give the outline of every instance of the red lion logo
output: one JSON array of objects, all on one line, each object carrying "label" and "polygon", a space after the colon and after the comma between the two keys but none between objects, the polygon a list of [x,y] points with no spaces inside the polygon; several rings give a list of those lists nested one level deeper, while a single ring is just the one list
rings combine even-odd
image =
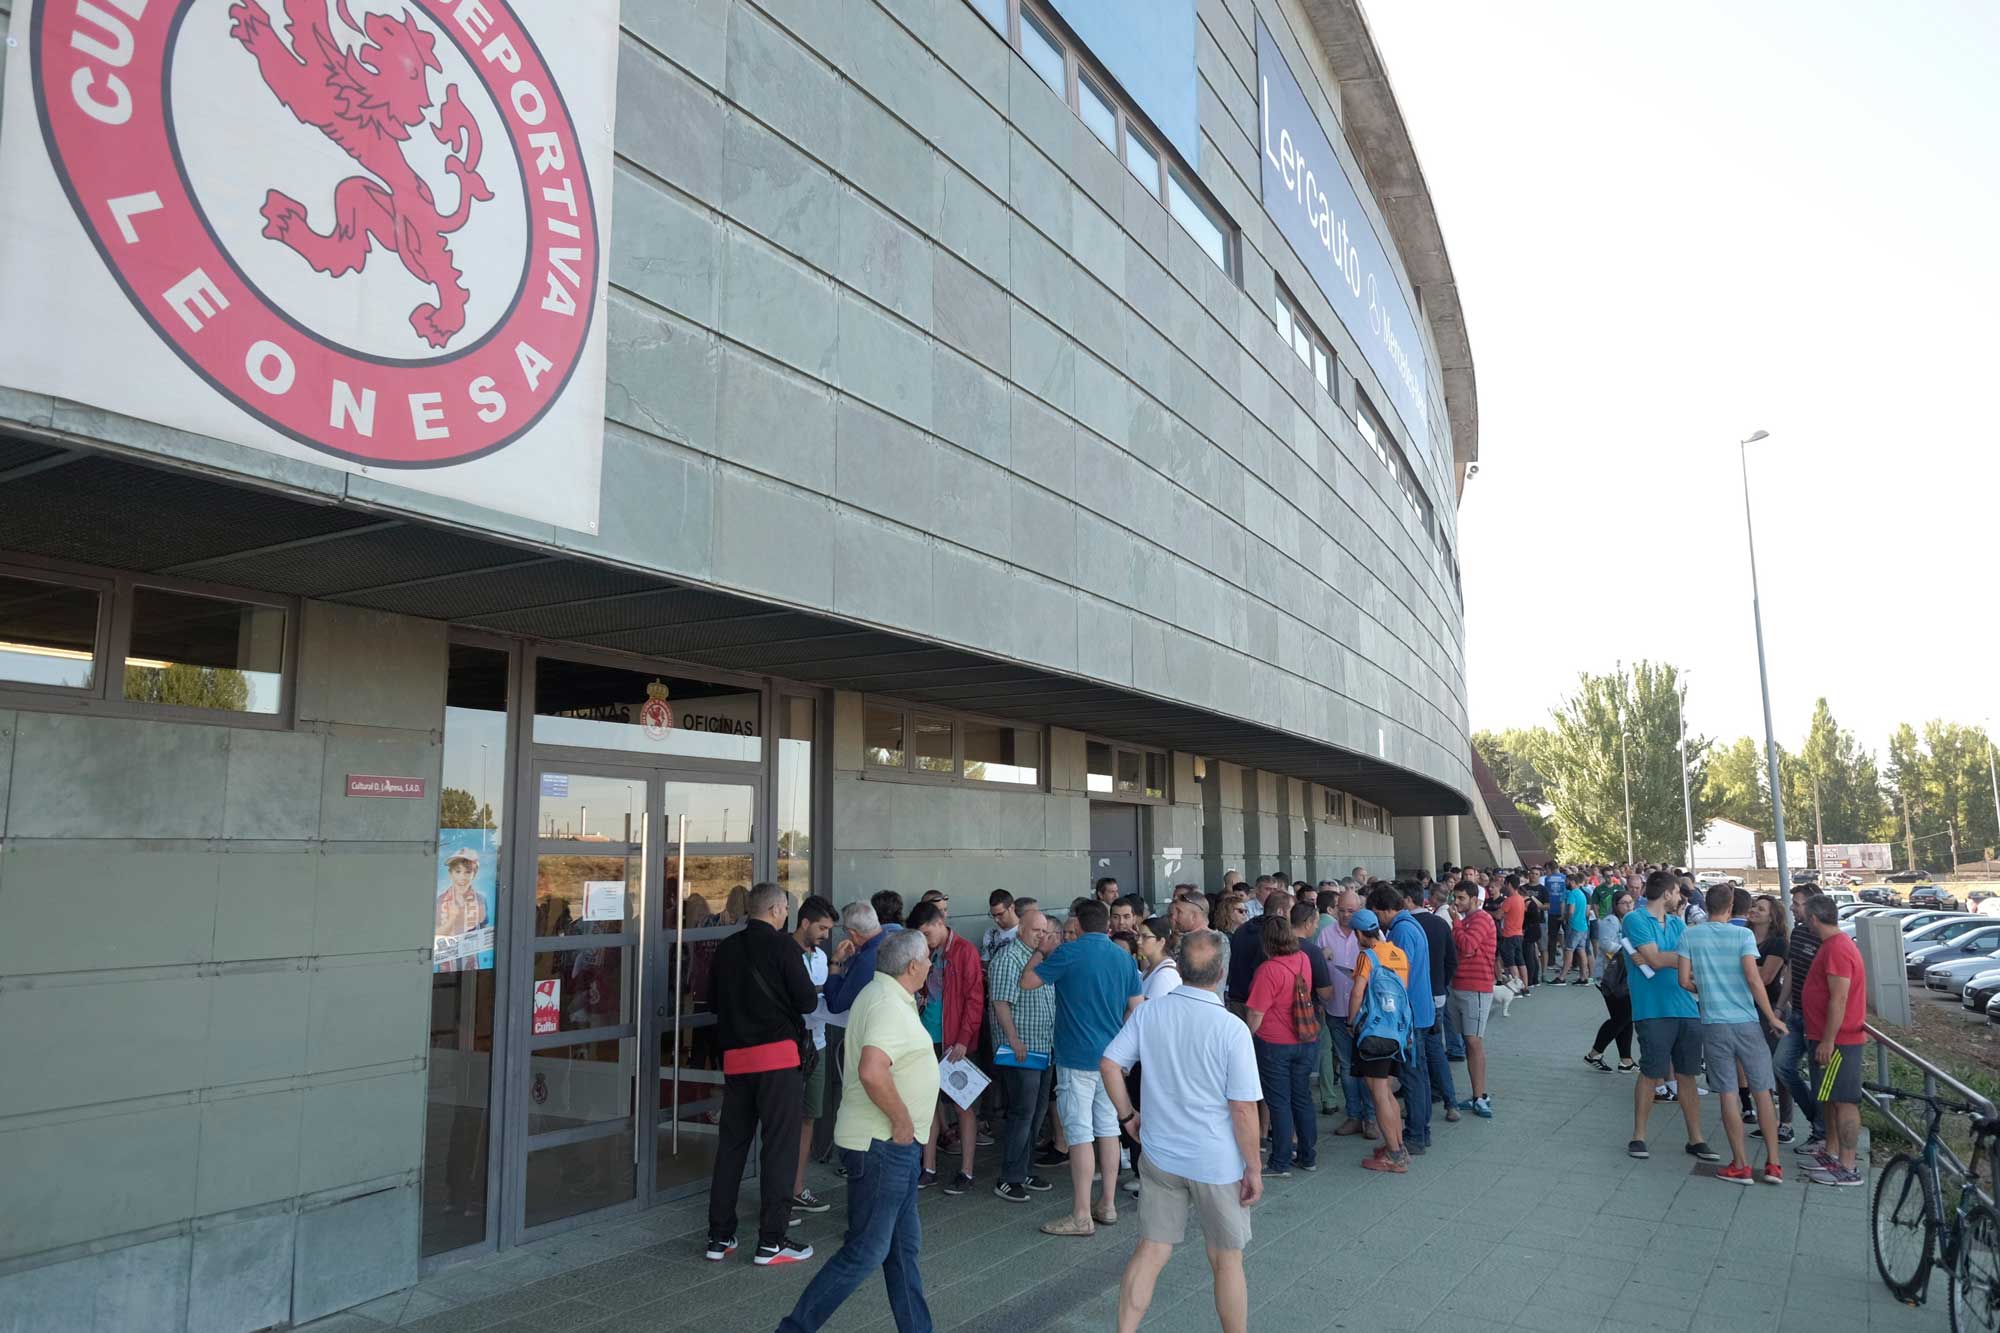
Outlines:
[{"label": "red lion logo", "polygon": [[438,302],[416,305],[408,322],[431,347],[442,348],[463,328],[469,292],[451,255],[448,237],[465,224],[473,203],[494,198],[478,170],[483,139],[454,82],[448,85],[432,136],[447,147],[446,169],[460,184],[459,204],[449,217],[440,213],[430,185],[412,167],[402,146],[415,126],[426,123],[434,105],[426,71],[442,71],[431,32],[408,19],[370,12],[356,25],[345,0],[331,0],[343,24],[367,38],[350,51],[330,32],[328,0],[284,0],[290,46],[255,0],[238,0],[230,6],[231,34],[256,58],[265,83],[300,122],[319,129],[369,173],[340,180],[333,193],[334,225],[326,234],[310,228],[306,206],[273,188],[261,210],[264,236],[290,247],[315,270],[336,278],[365,267],[372,242],[398,255],[411,275],[435,288]]}]

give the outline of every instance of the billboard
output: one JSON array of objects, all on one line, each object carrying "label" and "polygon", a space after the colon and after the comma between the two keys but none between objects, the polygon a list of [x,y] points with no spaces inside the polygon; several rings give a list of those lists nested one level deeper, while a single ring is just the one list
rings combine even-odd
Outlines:
[{"label": "billboard", "polygon": [[606,260],[618,33],[616,0],[199,0],[87,3],[17,0],[12,14],[0,159],[0,383],[583,532],[596,529],[603,425]]},{"label": "billboard", "polygon": [[1442,473],[1433,450],[1428,358],[1423,338],[1387,252],[1341,159],[1260,17],[1256,32],[1262,202],[1391,397],[1381,408],[1395,412],[1434,473]]},{"label": "billboard", "polygon": [[[1788,869],[1807,869],[1806,849],[1808,845],[1802,840],[1792,840],[1788,839],[1785,844]],[[1762,845],[1763,865],[1767,868],[1774,868],[1778,865],[1776,843],[1765,840]]]},{"label": "billboard", "polygon": [[1817,868],[1856,871],[1887,872],[1893,869],[1892,847],[1888,844],[1869,843],[1865,844],[1819,844],[1814,864]]}]

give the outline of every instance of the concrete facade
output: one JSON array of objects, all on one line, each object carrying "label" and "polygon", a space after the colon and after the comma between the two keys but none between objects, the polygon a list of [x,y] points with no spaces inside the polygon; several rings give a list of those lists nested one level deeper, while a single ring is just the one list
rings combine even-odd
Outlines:
[{"label": "concrete facade", "polygon": [[[610,235],[609,363],[599,532],[562,531],[400,487],[0,385],[0,449],[31,442],[148,464],[192,489],[146,532],[167,555],[86,556],[56,538],[22,555],[123,571],[170,568],[178,521],[244,493],[410,524],[410,559],[442,549],[434,578],[527,550],[549,567],[496,580],[455,608],[402,616],[353,604],[383,591],[287,526],[240,555],[204,531],[206,578],[303,599],[292,709],[269,728],[47,709],[0,692],[0,1069],[34,1071],[0,1085],[0,1331],[194,1329],[231,1333],[299,1323],[408,1287],[417,1280],[432,928],[448,620],[500,634],[672,657],[637,641],[658,624],[616,604],[671,579],[675,593],[725,594],[761,614],[797,613],[1117,691],[1135,706],[1168,702],[1420,779],[1430,805],[1477,800],[1469,765],[1461,601],[1448,569],[1353,422],[1358,394],[1389,398],[1258,202],[1255,22],[1274,32],[1356,180],[1402,179],[1393,163],[1355,160],[1339,129],[1342,94],[1322,46],[1343,12],[1281,0],[1199,0],[1200,182],[1238,229],[1239,279],[1226,275],[965,0],[647,0],[624,5]],[[832,752],[818,797],[831,847],[813,862],[838,904],[880,889],[946,888],[969,935],[993,887],[1067,904],[1092,874],[1086,726],[1024,705],[1019,722],[1042,729],[1044,781],[1025,789],[888,778],[862,764],[858,693],[751,646],[731,669],[818,687]],[[1243,763],[1192,736],[1168,750],[1166,797],[1142,803],[1143,886],[1157,902],[1181,880],[1214,889],[1227,869],[1313,880],[1410,864],[1388,822],[1324,783]],[[1295,358],[1270,318],[1279,283],[1299,301],[1337,358],[1330,393]],[[427,776],[430,800],[349,800],[346,773]],[[522,628],[508,613],[596,601],[590,628]],[[1455,549],[1456,474],[1425,479],[1444,539]],[[1471,367],[1444,348],[1456,429]],[[379,556],[375,585],[403,576],[400,547]],[[11,457],[0,451],[0,505],[13,503]],[[1398,220],[1371,198],[1369,215],[1387,238]]]},{"label": "concrete facade", "polygon": [[0,713],[0,832],[0,1066],[35,1075],[8,1079],[0,1110],[0,1329],[256,1329],[315,1318],[415,1281],[431,921],[425,896],[408,890],[434,876],[436,802],[347,799],[346,772],[438,773],[446,640],[442,624],[305,603],[295,725],[285,732],[27,711]]}]

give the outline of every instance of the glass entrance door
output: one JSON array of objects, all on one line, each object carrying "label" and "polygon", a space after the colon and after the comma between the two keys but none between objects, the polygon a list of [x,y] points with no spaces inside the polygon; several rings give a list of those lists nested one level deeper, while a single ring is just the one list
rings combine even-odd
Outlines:
[{"label": "glass entrance door", "polygon": [[534,898],[523,980],[515,988],[526,1024],[514,1152],[519,1208],[508,1231],[510,1244],[577,1215],[622,1205],[640,1206],[706,1183],[712,1169],[722,1090],[720,1049],[709,989],[719,941],[743,927],[751,886],[758,881],[761,781],[542,757],[535,767],[536,815],[532,841]]},{"label": "glass entrance door", "polygon": [[653,1189],[661,1197],[704,1185],[712,1171],[723,1080],[715,1014],[708,996],[719,941],[743,927],[751,885],[757,882],[755,819],[762,792],[757,781],[685,780],[674,775],[661,780],[663,887],[655,914],[657,979],[655,1015],[659,1082],[654,1107]]},{"label": "glass entrance door", "polygon": [[519,1232],[639,1198],[641,1029],[640,986],[646,899],[657,878],[657,854],[651,835],[656,780],[642,771],[608,769],[589,771],[565,764],[560,770],[543,767],[536,774],[537,809],[534,830],[534,896],[526,984],[514,990],[527,1016],[526,1059],[515,1066],[525,1083],[525,1132],[516,1140],[524,1154]]}]

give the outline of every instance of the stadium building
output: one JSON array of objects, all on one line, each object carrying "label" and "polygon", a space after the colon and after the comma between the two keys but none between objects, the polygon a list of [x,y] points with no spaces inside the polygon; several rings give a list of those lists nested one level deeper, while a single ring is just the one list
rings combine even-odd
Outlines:
[{"label": "stadium building", "polygon": [[624,0],[0,0],[8,41],[0,135],[0,1070],[0,1309],[25,1328],[256,1330],[350,1309],[450,1264],[706,1187],[719,1093],[705,964],[759,879],[835,900],[942,887],[970,933],[996,887],[1063,905],[1104,873],[1160,902],[1179,881],[1215,888],[1228,868],[1313,879],[1500,855],[1470,768],[1456,505],[1478,442],[1473,364],[1444,240],[1381,59],[1354,0]]}]

